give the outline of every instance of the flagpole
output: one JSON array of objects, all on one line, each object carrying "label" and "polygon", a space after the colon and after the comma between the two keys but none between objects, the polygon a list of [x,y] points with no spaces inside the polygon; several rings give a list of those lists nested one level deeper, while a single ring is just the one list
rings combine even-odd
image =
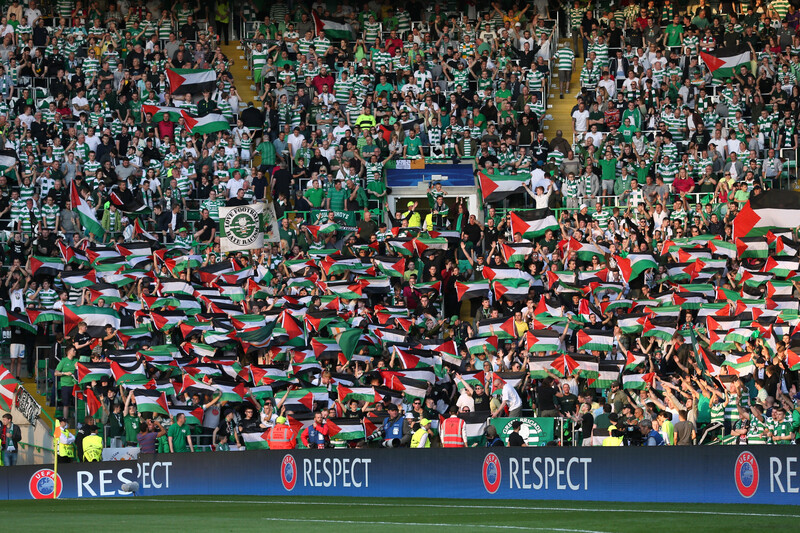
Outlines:
[{"label": "flagpole", "polygon": [[58,489],[58,476],[57,472],[58,464],[58,450],[60,443],[60,426],[58,426],[54,432],[54,444],[53,448],[54,458],[53,481],[54,485],[53,494],[53,499],[57,499]]}]

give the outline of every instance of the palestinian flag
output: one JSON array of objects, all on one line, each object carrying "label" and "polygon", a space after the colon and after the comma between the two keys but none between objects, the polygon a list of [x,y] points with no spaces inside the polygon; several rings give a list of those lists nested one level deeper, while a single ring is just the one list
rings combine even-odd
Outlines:
[{"label": "palestinian flag", "polygon": [[736,259],[737,249],[735,244],[730,242],[719,240],[721,239],[715,239],[708,242],[708,246],[713,255],[723,256],[732,259]]},{"label": "palestinian flag", "polygon": [[323,402],[326,407],[329,397],[327,389],[323,387],[314,387],[312,388],[307,388],[291,390],[286,397],[284,405],[287,411],[294,412],[313,412],[315,402]]},{"label": "palestinian flag", "polygon": [[142,113],[152,115],[154,123],[162,120],[163,114],[168,113],[170,122],[178,122],[181,117],[181,109],[176,107],[146,105],[142,105]]},{"label": "palestinian flag", "polygon": [[112,360],[110,364],[110,368],[117,383],[143,383],[148,381],[145,371],[144,363],[138,360],[128,361],[125,362]]},{"label": "palestinian flag", "polygon": [[548,356],[546,357],[532,357],[529,362],[529,370],[531,378],[536,379],[543,379],[553,372],[552,364],[556,358],[555,356]]},{"label": "palestinian flag", "polygon": [[64,270],[64,262],[60,259],[51,257],[33,256],[29,260],[30,272],[33,275],[48,276],[57,276]]},{"label": "palestinian flag", "polygon": [[504,339],[516,337],[516,329],[513,317],[507,318],[503,317],[481,320],[479,325],[477,327],[477,335],[481,337],[496,336]]},{"label": "palestinian flag", "polygon": [[260,428],[254,431],[242,432],[240,435],[246,450],[260,450],[269,449],[268,440],[270,430],[263,431]]},{"label": "palestinian flag", "polygon": [[533,239],[543,236],[548,229],[554,231],[559,228],[558,222],[553,213],[549,208],[531,210],[510,212],[510,225],[512,234],[521,233],[524,238]]},{"label": "palestinian flag", "polygon": [[169,409],[171,418],[175,419],[179,414],[184,414],[186,418],[186,423],[190,425],[201,425],[203,420],[204,414],[202,407],[198,406],[193,409],[190,407],[170,407]]},{"label": "palestinian flag", "polygon": [[593,256],[597,256],[602,261],[606,254],[608,254],[609,250],[596,244],[590,243],[582,243],[573,238],[570,238],[567,247],[570,252],[575,252],[580,260],[589,262]]},{"label": "palestinian flag", "polygon": [[526,332],[526,347],[529,352],[546,352],[555,351],[559,349],[561,342],[560,336],[557,332],[549,330],[530,330]]},{"label": "palestinian flag", "polygon": [[700,345],[696,346],[695,354],[697,365],[701,372],[705,372],[711,375],[718,375],[723,362],[721,358],[707,354]]},{"label": "palestinian flag", "polygon": [[612,332],[596,330],[579,329],[577,336],[577,350],[587,350],[610,351],[613,349],[614,338]]},{"label": "palestinian flag", "polygon": [[502,244],[501,250],[505,258],[508,265],[513,265],[517,262],[524,262],[526,258],[536,249],[532,243],[513,243],[511,244]]},{"label": "palestinian flag", "polygon": [[328,418],[326,422],[329,436],[333,439],[343,441],[360,440],[366,438],[364,427],[359,418]]},{"label": "palestinian flag", "polygon": [[82,227],[87,233],[95,235],[97,237],[101,237],[105,234],[105,230],[97,219],[94,209],[81,197],[73,182],[71,186],[70,200],[72,209],[78,212]]},{"label": "palestinian flag", "polygon": [[765,238],[761,237],[744,237],[735,239],[737,254],[740,258],[766,258],[769,254],[769,246]]},{"label": "palestinian flag", "polygon": [[341,384],[340,383],[337,387],[338,398],[340,402],[345,403],[353,400],[362,401],[368,403],[378,402],[382,401],[381,396],[375,392],[374,388],[370,387],[347,387]]},{"label": "palestinian flag", "polygon": [[647,374],[643,374],[623,375],[623,389],[632,390],[646,390],[649,384],[651,386],[656,373],[652,372]]},{"label": "palestinian flag", "polygon": [[469,413],[459,413],[458,417],[464,420],[468,446],[478,445],[479,446],[483,444],[485,439],[484,432],[488,424],[489,418],[486,412],[471,412]]},{"label": "palestinian flag", "polygon": [[632,371],[640,365],[644,363],[646,358],[644,355],[635,355],[632,351],[627,351],[625,367],[624,366],[625,370],[629,370]]},{"label": "palestinian flag", "polygon": [[800,225],[800,191],[772,189],[751,198],[742,208],[733,221],[733,234],[735,238],[765,235],[768,231],[783,228],[795,229]]},{"label": "palestinian flag", "polygon": [[131,199],[126,201],[120,196],[116,190],[112,190],[109,197],[110,202],[116,206],[121,211],[125,213],[145,213],[151,211],[148,207],[140,201],[131,195]]},{"label": "palestinian flag", "polygon": [[616,261],[622,277],[627,283],[636,278],[644,271],[651,268],[657,268],[658,265],[652,254],[630,254],[624,257],[615,256]]},{"label": "palestinian flag", "polygon": [[14,397],[20,382],[4,367],[0,364],[0,409],[10,412],[14,403]]},{"label": "palestinian flag", "polygon": [[226,131],[230,130],[231,126],[226,117],[221,114],[211,114],[201,117],[193,117],[181,109],[182,116],[186,124],[187,129],[191,135],[199,134],[202,135],[222,131]]},{"label": "palestinian flag", "polygon": [[178,95],[190,93],[197,94],[206,90],[213,90],[216,84],[217,78],[217,73],[212,69],[168,69],[166,71],[170,93],[174,95]]},{"label": "palestinian flag", "polygon": [[381,371],[381,376],[384,380],[384,384],[387,388],[404,393],[406,397],[417,398],[424,399],[427,393],[428,382],[423,380],[406,377],[399,372]]},{"label": "palestinian flag", "polygon": [[375,256],[372,258],[374,262],[385,275],[392,277],[402,277],[405,272],[405,258]]},{"label": "palestinian flag", "polygon": [[9,148],[0,149],[0,170],[4,171],[12,167],[17,164],[18,160],[18,155],[16,150]]},{"label": "palestinian flag", "polygon": [[601,363],[598,368],[598,377],[588,383],[588,386],[598,389],[608,389],[613,383],[618,382],[619,378],[620,370],[618,366],[613,364]]},{"label": "palestinian flag", "polygon": [[721,366],[727,367],[730,372],[741,377],[751,374],[756,370],[755,361],[752,355],[736,356],[738,355],[729,354]]},{"label": "palestinian flag", "polygon": [[458,300],[461,301],[465,299],[468,299],[487,296],[490,288],[490,282],[487,280],[477,280],[479,281],[463,282],[457,281],[455,284]]},{"label": "palestinian flag", "polygon": [[491,337],[476,338],[465,341],[465,345],[469,353],[474,355],[483,353],[487,353],[490,351],[496,353],[498,348],[498,340],[497,336],[489,336]]},{"label": "palestinian flag", "polygon": [[493,203],[498,202],[515,193],[521,192],[524,184],[530,180],[530,176],[525,174],[511,175],[503,175],[495,174],[490,176],[482,172],[478,172],[479,184],[481,190],[484,203]]},{"label": "palestinian flag", "polygon": [[134,390],[133,397],[136,403],[138,411],[141,413],[158,413],[166,416],[170,416],[166,395],[164,392],[153,391],[141,389]]},{"label": "palestinian flag", "polygon": [[350,24],[343,21],[339,21],[333,18],[324,19],[320,18],[316,11],[312,11],[312,18],[314,23],[315,33],[318,36],[323,33],[329,38],[336,41],[343,40],[352,40],[355,36],[354,30]]},{"label": "palestinian flag", "polygon": [[738,73],[738,67],[743,65],[749,68],[751,60],[751,53],[750,48],[746,45],[742,45],[719,48],[714,50],[710,53],[700,51],[700,57],[714,77],[718,79],[724,78],[728,78]]},{"label": "palestinian flag", "polygon": [[25,310],[32,325],[34,325],[49,322],[59,322],[63,321],[63,314],[59,311],[48,309],[49,310],[28,308]]},{"label": "palestinian flag", "polygon": [[72,288],[82,288],[97,284],[97,279],[95,270],[89,270],[74,270],[66,272],[62,272],[61,277],[62,281],[68,286]]},{"label": "palestinian flag", "polygon": [[104,362],[98,363],[90,363],[92,362],[82,363],[78,362],[76,365],[76,371],[79,384],[85,384],[94,381],[99,381],[105,377],[107,378],[112,376],[112,371],[109,363]]},{"label": "palestinian flag", "polygon": [[464,389],[464,383],[466,383],[473,387],[479,385],[483,388],[485,380],[485,374],[483,370],[478,372],[461,374],[462,380],[457,383],[458,390]]},{"label": "palestinian flag", "polygon": [[529,293],[530,285],[529,281],[525,279],[519,278],[517,279],[509,279],[499,280],[492,283],[492,287],[497,301],[503,299],[507,299],[511,301],[522,301],[527,299]]},{"label": "palestinian flag", "polygon": [[72,330],[82,321],[86,322],[89,327],[89,333],[96,337],[101,336],[92,334],[93,329],[96,332],[104,330],[105,325],[110,324],[115,330],[119,328],[121,319],[119,314],[112,309],[93,306],[81,306],[63,305],[64,321],[64,330],[67,335],[71,334]]},{"label": "palestinian flag", "polygon": [[567,354],[562,354],[552,361],[550,365],[559,376],[568,377],[581,365]]}]

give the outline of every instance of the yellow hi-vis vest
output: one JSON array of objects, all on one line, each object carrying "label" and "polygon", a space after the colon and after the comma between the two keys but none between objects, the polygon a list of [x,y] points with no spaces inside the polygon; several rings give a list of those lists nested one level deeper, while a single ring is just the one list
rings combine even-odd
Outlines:
[{"label": "yellow hi-vis vest", "polygon": [[102,459],[103,439],[98,435],[89,435],[83,439],[82,443],[83,447],[83,461],[88,462],[98,462]]},{"label": "yellow hi-vis vest", "polygon": [[[411,441],[410,447],[413,449],[418,448],[423,436],[428,432],[425,428],[419,428],[413,435]],[[424,447],[428,449],[431,445],[431,441],[429,437],[426,442]]]}]

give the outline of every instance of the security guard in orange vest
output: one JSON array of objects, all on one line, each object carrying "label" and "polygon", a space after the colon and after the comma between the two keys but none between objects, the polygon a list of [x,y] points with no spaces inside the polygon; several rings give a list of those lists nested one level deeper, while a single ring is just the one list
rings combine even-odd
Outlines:
[{"label": "security guard in orange vest", "polygon": [[450,416],[440,425],[440,435],[443,447],[448,448],[467,447],[466,432],[466,425],[464,421],[457,416],[458,412],[458,408],[454,406],[449,409]]},{"label": "security guard in orange vest", "polygon": [[281,449],[294,449],[296,446],[296,435],[293,429],[289,426],[286,417],[277,417],[275,426],[270,431],[268,437],[268,445],[270,450]]}]

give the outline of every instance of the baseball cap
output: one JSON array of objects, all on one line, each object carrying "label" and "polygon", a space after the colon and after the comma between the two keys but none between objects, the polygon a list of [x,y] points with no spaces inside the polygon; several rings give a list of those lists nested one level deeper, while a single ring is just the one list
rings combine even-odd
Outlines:
[{"label": "baseball cap", "polygon": [[422,418],[420,421],[420,425],[423,426],[425,426],[431,423],[431,421],[430,420],[426,418]]}]

